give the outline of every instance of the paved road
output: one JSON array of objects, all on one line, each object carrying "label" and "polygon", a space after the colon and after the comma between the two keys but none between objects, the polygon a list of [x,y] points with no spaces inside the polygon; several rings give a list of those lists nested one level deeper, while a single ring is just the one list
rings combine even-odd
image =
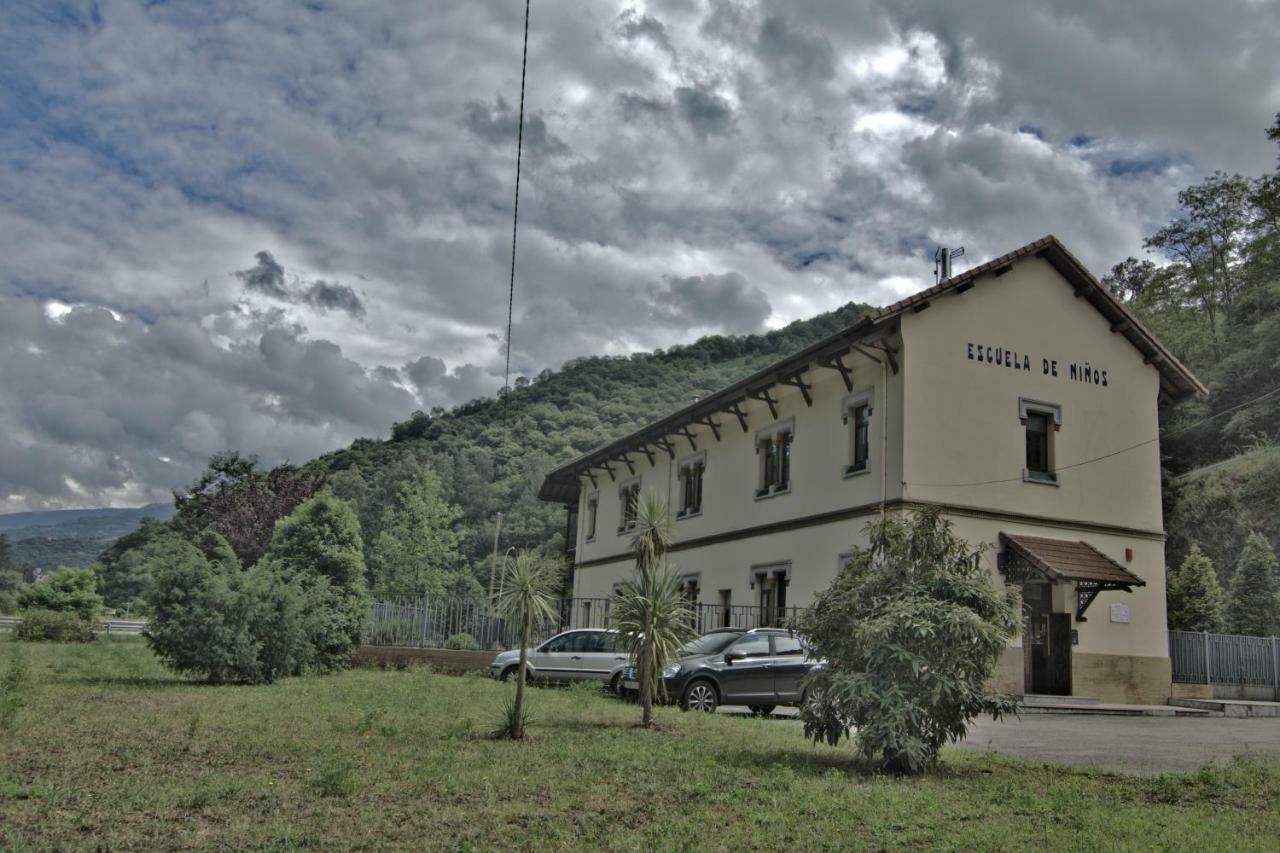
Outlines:
[{"label": "paved road", "polygon": [[[998,752],[1034,760],[1142,775],[1190,771],[1211,764],[1225,764],[1238,754],[1267,757],[1280,762],[1280,718],[1198,718],[1031,714],[998,723],[983,717],[971,729],[967,740],[959,744],[962,749]],[[782,722],[796,723],[793,709],[781,708],[774,715]],[[727,706],[719,710],[728,715],[749,714],[746,708]]]}]

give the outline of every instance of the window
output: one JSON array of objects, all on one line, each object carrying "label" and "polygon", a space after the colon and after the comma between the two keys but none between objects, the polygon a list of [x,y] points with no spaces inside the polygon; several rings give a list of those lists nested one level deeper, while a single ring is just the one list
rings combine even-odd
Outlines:
[{"label": "window", "polygon": [[677,514],[678,519],[700,514],[702,505],[703,476],[705,469],[705,454],[701,454],[683,461],[679,467],[680,495],[680,508]]},{"label": "window", "polygon": [[757,435],[757,450],[760,461],[760,475],[755,497],[759,498],[787,492],[790,488],[790,475],[793,422],[789,421],[785,424],[778,425]]},{"label": "window", "polygon": [[619,492],[621,507],[621,522],[617,531],[621,534],[635,529],[637,522],[637,512],[640,487],[640,482],[636,480],[622,484]]},{"label": "window", "polygon": [[846,473],[866,471],[869,457],[870,405],[862,404],[855,407],[851,413],[853,446],[852,451],[852,463],[848,468]]},{"label": "window", "polygon": [[730,651],[734,654],[750,657],[768,656],[770,652],[769,636],[765,634],[749,634],[734,644]]},{"label": "window", "polygon": [[1061,424],[1061,408],[1057,405],[1022,399],[1019,403],[1019,416],[1025,431],[1025,463],[1023,479],[1029,482],[1057,484],[1057,476],[1054,470],[1053,448],[1054,436]]},{"label": "window", "polygon": [[775,635],[774,640],[774,654],[779,656],[796,655],[803,655],[803,650],[799,641],[796,637],[789,636]]},{"label": "window", "polygon": [[587,505],[587,520],[585,541],[589,542],[594,541],[596,534],[599,500],[599,495],[593,495],[588,498]]}]

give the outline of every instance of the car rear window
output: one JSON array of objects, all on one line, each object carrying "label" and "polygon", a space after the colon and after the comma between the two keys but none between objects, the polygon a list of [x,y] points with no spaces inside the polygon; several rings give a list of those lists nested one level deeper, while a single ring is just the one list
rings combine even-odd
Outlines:
[{"label": "car rear window", "polygon": [[781,635],[774,635],[775,655],[799,655],[804,653],[801,644],[797,638],[791,636]]}]

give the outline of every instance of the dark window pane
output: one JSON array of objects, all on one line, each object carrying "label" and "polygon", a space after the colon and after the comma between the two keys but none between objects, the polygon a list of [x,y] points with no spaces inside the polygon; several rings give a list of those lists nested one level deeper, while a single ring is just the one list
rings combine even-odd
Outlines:
[{"label": "dark window pane", "polygon": [[1048,418],[1045,414],[1032,412],[1028,414],[1026,425],[1026,466],[1029,471],[1040,473],[1046,473],[1050,471],[1049,465],[1048,430]]},{"label": "dark window pane", "polygon": [[740,654],[750,656],[766,656],[770,654],[769,639],[768,635],[762,634],[754,634],[744,638],[734,645],[731,651],[735,654]]},{"label": "dark window pane", "polygon": [[775,636],[775,655],[799,655],[803,653],[800,642],[797,638],[789,636]]}]

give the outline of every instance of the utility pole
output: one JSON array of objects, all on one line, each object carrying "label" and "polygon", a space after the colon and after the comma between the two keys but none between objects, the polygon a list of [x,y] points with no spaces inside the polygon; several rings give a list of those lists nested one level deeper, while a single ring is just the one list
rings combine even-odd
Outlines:
[{"label": "utility pole", "polygon": [[502,520],[502,513],[498,511],[496,519],[489,586],[488,592],[490,613],[492,614],[494,607],[494,593],[497,561],[497,557]]}]

